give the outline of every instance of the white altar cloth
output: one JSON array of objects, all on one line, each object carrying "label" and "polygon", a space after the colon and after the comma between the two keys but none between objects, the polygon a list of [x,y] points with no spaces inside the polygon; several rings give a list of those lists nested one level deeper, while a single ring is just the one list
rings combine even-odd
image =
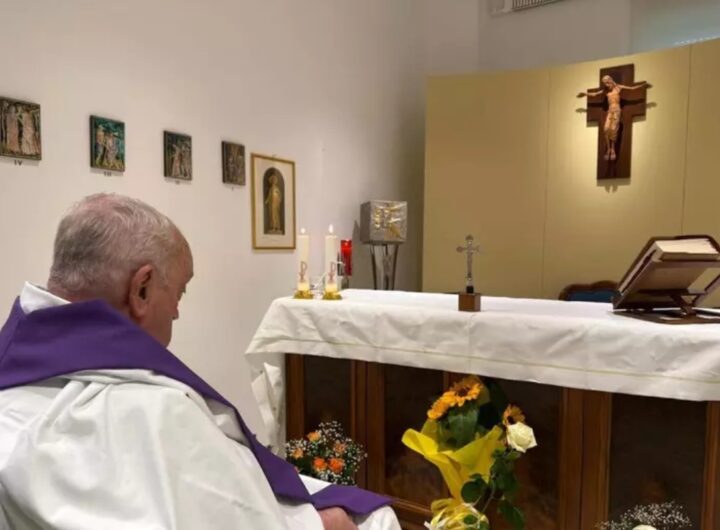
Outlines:
[{"label": "white altar cloth", "polygon": [[245,354],[291,353],[358,360],[467,373],[574,388],[700,401],[720,401],[720,325],[662,325],[612,314],[609,304],[483,297],[481,313],[464,313],[457,311],[457,296],[441,294],[355,290],[345,290],[341,301],[277,299],[272,303]]}]

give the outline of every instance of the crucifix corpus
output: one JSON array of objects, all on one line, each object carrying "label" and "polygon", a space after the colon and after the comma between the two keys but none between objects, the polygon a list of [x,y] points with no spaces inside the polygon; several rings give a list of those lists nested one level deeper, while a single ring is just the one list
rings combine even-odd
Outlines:
[{"label": "crucifix corpus", "polygon": [[629,179],[631,174],[632,134],[634,118],[645,116],[647,104],[647,89],[652,87],[647,81],[634,82],[634,64],[600,69],[600,87],[587,90],[578,94],[578,98],[587,97],[587,124],[599,123],[597,170],[597,179]]},{"label": "crucifix corpus", "polygon": [[465,280],[465,293],[459,293],[459,300],[458,309],[461,311],[476,312],[480,311],[481,297],[480,293],[475,293],[472,271],[473,254],[480,254],[480,247],[474,244],[474,239],[472,235],[468,235],[465,239],[465,245],[456,247],[457,252],[462,253],[466,253],[467,264],[467,268]]}]

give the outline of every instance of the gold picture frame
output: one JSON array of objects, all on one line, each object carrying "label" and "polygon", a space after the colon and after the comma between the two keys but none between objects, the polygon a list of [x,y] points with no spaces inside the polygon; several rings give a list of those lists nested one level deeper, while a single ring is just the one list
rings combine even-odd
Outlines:
[{"label": "gold picture frame", "polygon": [[275,157],[253,153],[251,157],[252,176],[251,180],[252,228],[253,248],[261,250],[291,250],[296,248],[295,168],[295,162]]}]

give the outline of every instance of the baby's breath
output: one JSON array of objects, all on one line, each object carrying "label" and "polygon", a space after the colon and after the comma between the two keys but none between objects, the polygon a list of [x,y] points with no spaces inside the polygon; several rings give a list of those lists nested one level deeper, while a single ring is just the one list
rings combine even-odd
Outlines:
[{"label": "baby's breath", "polygon": [[690,519],[686,514],[682,506],[673,501],[667,503],[644,505],[639,505],[629,510],[620,516],[617,520],[602,523],[596,527],[599,530],[631,530],[640,525],[645,525],[653,527],[657,530],[678,530],[691,528],[692,524]]},{"label": "baby's breath", "polygon": [[300,473],[336,484],[355,485],[355,475],[360,464],[367,456],[362,446],[358,444],[345,435],[338,421],[322,422],[316,430],[309,433],[302,439],[290,440],[285,444],[286,459],[296,467]]}]

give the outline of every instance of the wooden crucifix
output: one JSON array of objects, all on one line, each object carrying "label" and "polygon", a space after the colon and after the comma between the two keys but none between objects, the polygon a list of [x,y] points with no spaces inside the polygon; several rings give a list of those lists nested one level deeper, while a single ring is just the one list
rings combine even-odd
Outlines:
[{"label": "wooden crucifix", "polygon": [[587,114],[587,124],[599,123],[597,179],[629,179],[631,174],[632,134],[634,118],[645,116],[647,103],[647,89],[652,86],[645,81],[634,82],[634,64],[600,69],[600,87],[581,92],[578,97],[588,97]]}]

